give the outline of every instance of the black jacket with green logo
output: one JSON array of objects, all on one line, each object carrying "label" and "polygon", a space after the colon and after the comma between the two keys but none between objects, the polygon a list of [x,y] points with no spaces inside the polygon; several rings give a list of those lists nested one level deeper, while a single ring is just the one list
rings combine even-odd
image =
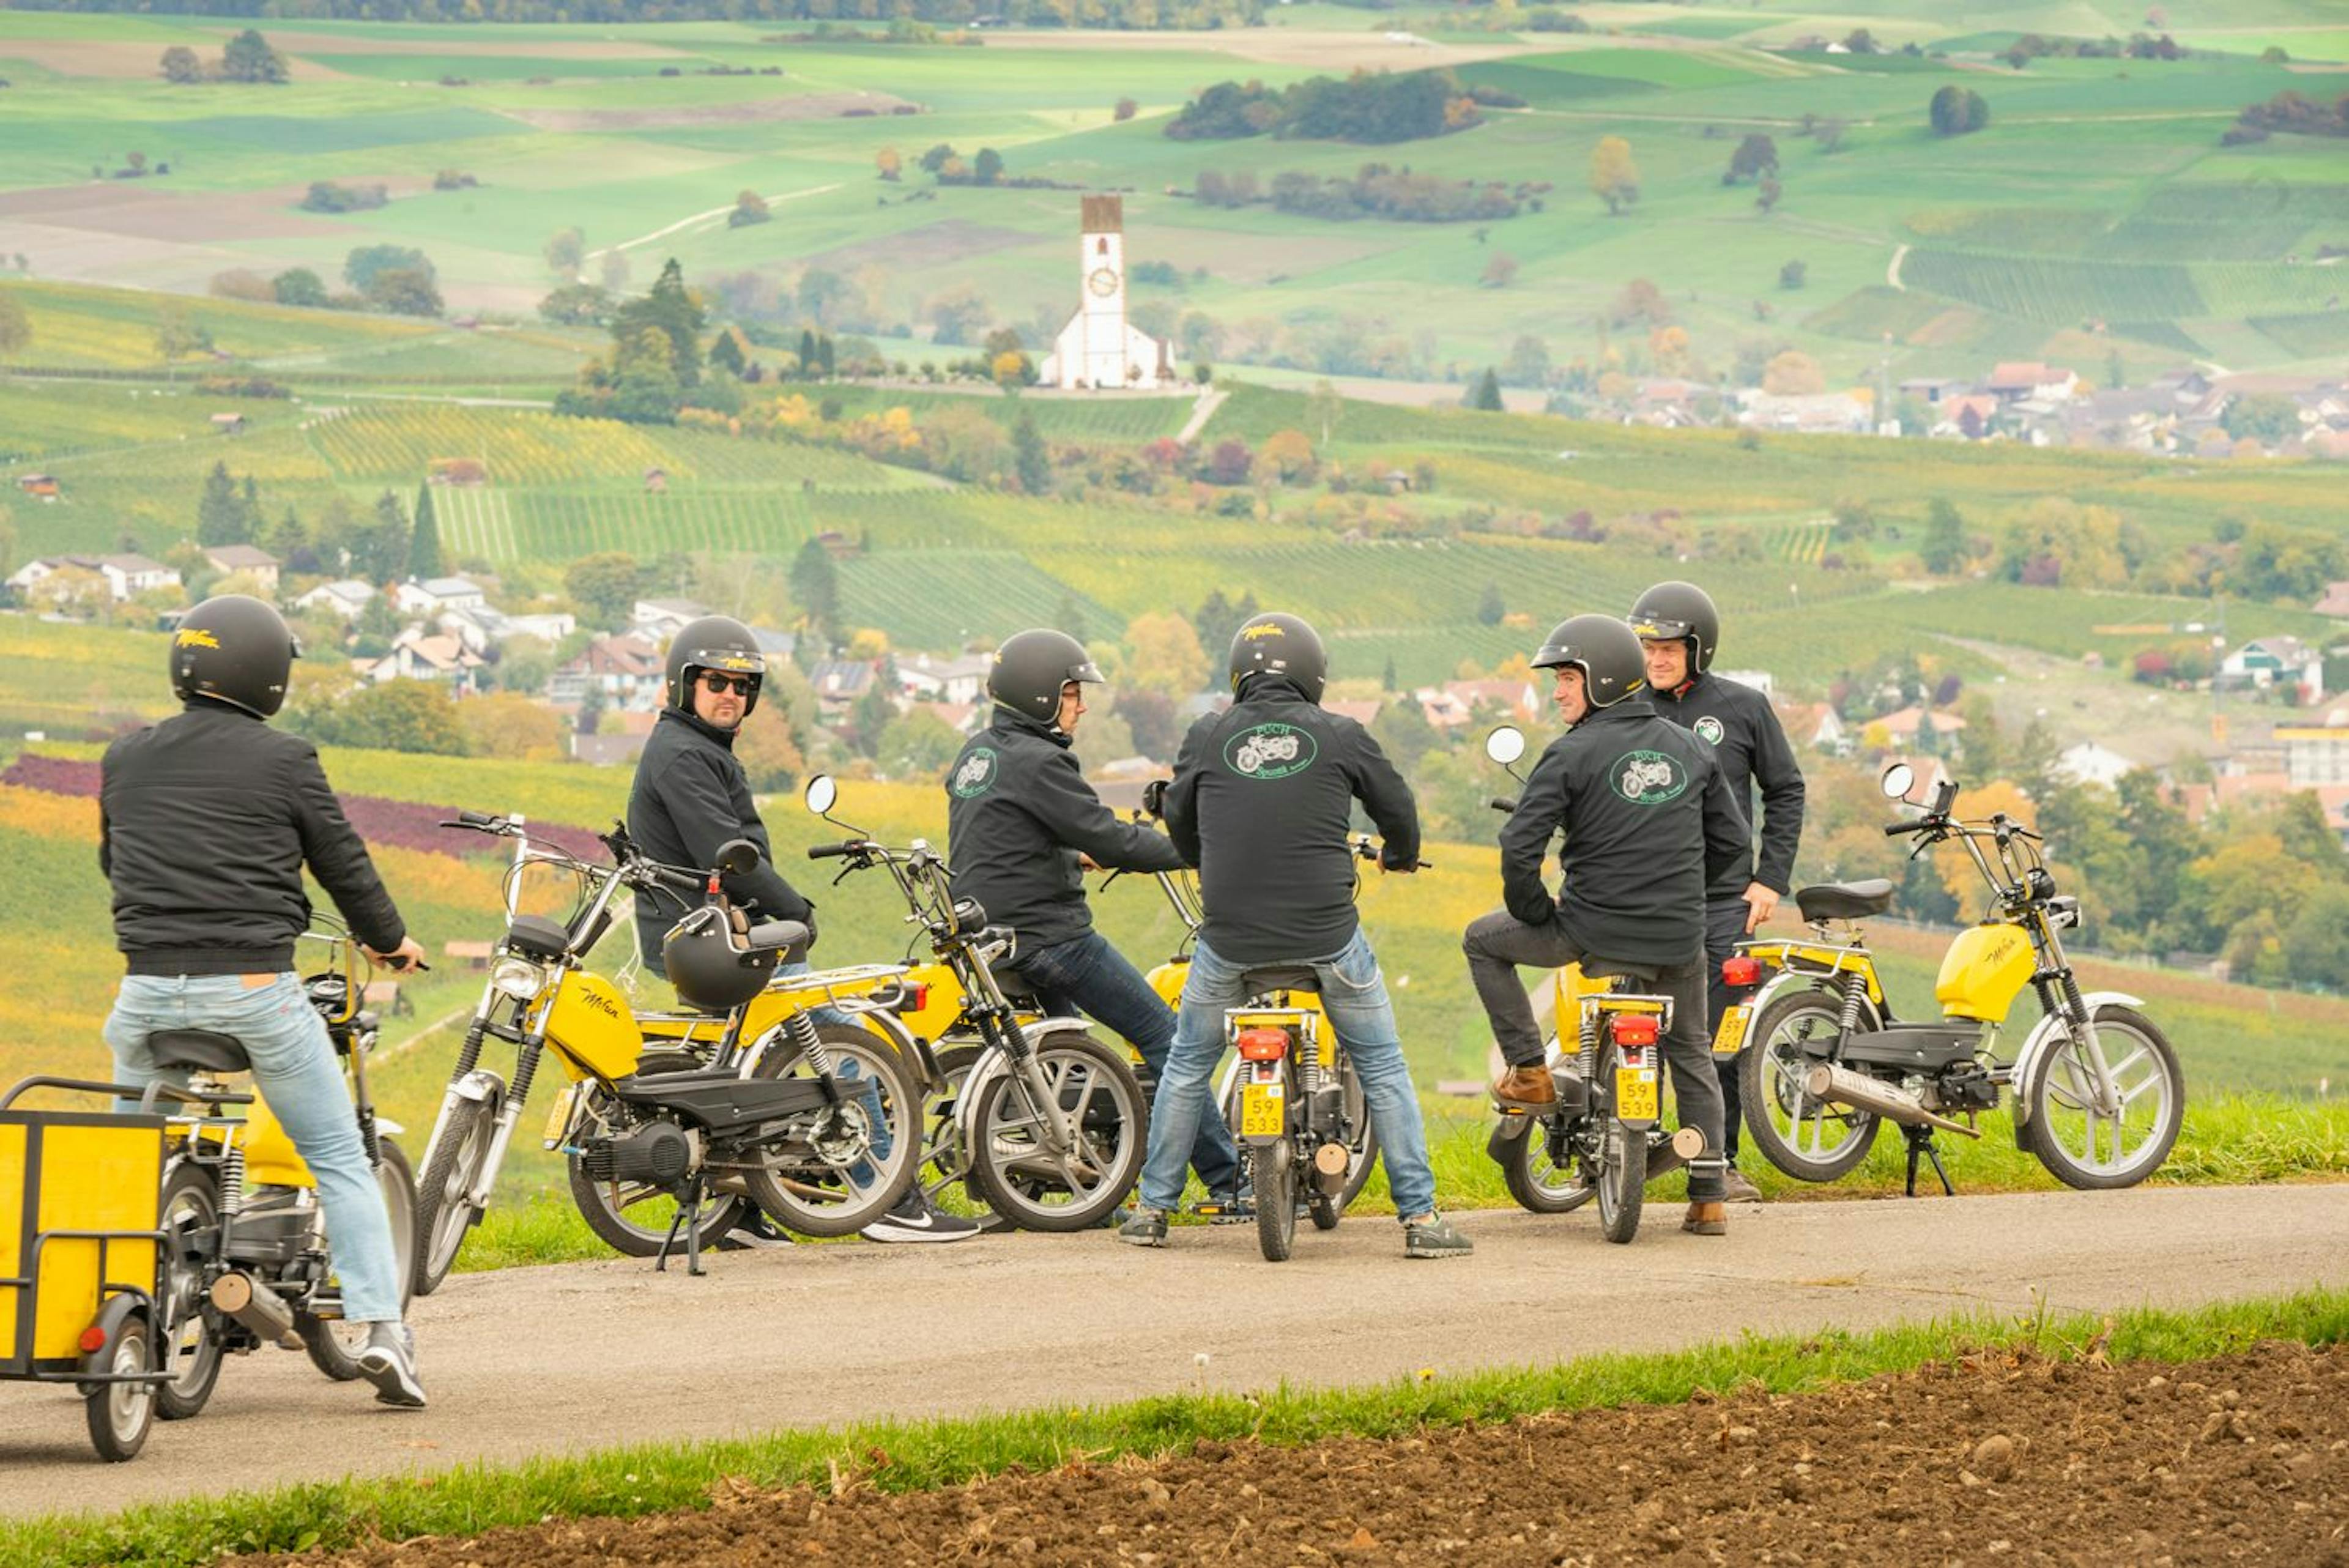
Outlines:
[{"label": "black jacket with green logo", "polygon": [[1749,807],[1758,786],[1761,808],[1759,858],[1731,867],[1708,888],[1714,903],[1738,898],[1754,880],[1783,895],[1788,894],[1805,814],[1806,788],[1798,761],[1768,698],[1754,687],[1705,673],[1673,691],[1651,692],[1660,717],[1685,728],[1710,743],[1733,797]]},{"label": "black jacket with green logo", "polygon": [[1260,674],[1249,680],[1242,700],[1222,714],[1202,718],[1185,735],[1164,802],[1164,818],[1174,845],[1199,871],[1206,919],[1200,936],[1217,956],[1237,963],[1266,963],[1332,956],[1351,941],[1359,924],[1352,898],[1356,864],[1348,840],[1353,803],[1359,799],[1383,838],[1382,865],[1414,867],[1420,848],[1415,801],[1406,782],[1361,723],[1319,707],[1286,679]]},{"label": "black jacket with green logo", "polygon": [[1174,870],[1184,863],[1168,838],[1145,826],[1120,822],[1084,779],[1067,736],[1051,725],[999,707],[990,727],[970,740],[945,775],[953,893],[978,900],[991,922],[1012,928],[1023,951],[1076,939],[1092,929],[1079,854],[1107,868],[1139,871]]},{"label": "black jacket with green logo", "polygon": [[[1599,957],[1657,964],[1685,962],[1702,948],[1707,887],[1726,872],[1752,862],[1750,830],[1744,811],[1706,742],[1661,717],[1643,692],[1589,714],[1542,753],[1499,836],[1505,904],[1512,915],[1532,925],[1560,919],[1578,947]],[[1563,876],[1555,901],[1541,882],[1545,855],[1553,835],[1564,829]]]}]

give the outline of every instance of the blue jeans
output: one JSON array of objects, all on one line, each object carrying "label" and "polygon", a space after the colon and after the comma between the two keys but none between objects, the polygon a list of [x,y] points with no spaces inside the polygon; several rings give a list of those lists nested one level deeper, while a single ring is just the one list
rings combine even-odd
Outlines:
[{"label": "blue jeans", "polygon": [[184,1087],[186,1071],[159,1069],[146,1042],[150,1033],[167,1029],[206,1029],[235,1037],[247,1052],[259,1092],[285,1128],[316,1179],[347,1321],[396,1323],[401,1319],[402,1289],[390,1224],[376,1174],[366,1158],[354,1110],[325,1024],[309,1002],[296,975],[288,972],[267,976],[126,976],[102,1033],[114,1054],[118,1081],[142,1089],[159,1080]]},{"label": "blue jeans", "polygon": [[[1129,1042],[1143,1060],[1154,1083],[1163,1082],[1176,1028],[1176,1015],[1150,986],[1145,977],[1096,930],[1069,940],[1020,952],[1005,973],[1036,990],[1047,1015],[1072,1015],[1081,1011]],[[1227,1126],[1219,1115],[1203,1117],[1190,1154],[1190,1162],[1209,1194],[1226,1195],[1236,1191],[1241,1178],[1239,1154]]]},{"label": "blue jeans", "polygon": [[[1420,1107],[1408,1071],[1379,963],[1366,936],[1359,930],[1347,947],[1331,956],[1287,961],[1311,965],[1320,978],[1322,1006],[1361,1084],[1399,1219],[1415,1218],[1435,1210],[1435,1188]],[[1141,1184],[1142,1205],[1163,1210],[1174,1209],[1181,1193],[1185,1158],[1210,1111],[1211,1078],[1225,1049],[1224,1013],[1244,1000],[1242,976],[1267,964],[1231,964],[1202,941],[1195,943],[1174,1040],[1153,1109],[1149,1150]]]}]

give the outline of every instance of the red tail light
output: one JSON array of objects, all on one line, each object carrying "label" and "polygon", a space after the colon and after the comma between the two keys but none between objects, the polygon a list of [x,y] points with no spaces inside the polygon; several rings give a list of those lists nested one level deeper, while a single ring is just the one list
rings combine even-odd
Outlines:
[{"label": "red tail light", "polygon": [[1722,977],[1725,985],[1733,989],[1750,988],[1760,984],[1764,968],[1759,960],[1750,955],[1739,954],[1724,960],[1722,966]]},{"label": "red tail light", "polygon": [[1615,1014],[1609,1020],[1611,1037],[1617,1047],[1632,1048],[1654,1046],[1660,1035],[1660,1021],[1657,1015],[1650,1013]]},{"label": "red tail light", "polygon": [[904,1012],[918,1012],[926,1010],[928,1004],[930,987],[927,982],[905,982],[901,985],[895,1010]]},{"label": "red tail light", "polygon": [[1237,1047],[1241,1059],[1257,1062],[1276,1061],[1285,1055],[1288,1045],[1288,1035],[1285,1030],[1273,1027],[1257,1027],[1241,1030],[1237,1036]]},{"label": "red tail light", "polygon": [[79,1349],[85,1354],[94,1354],[103,1349],[107,1343],[107,1332],[101,1325],[92,1324],[82,1331],[78,1342]]}]

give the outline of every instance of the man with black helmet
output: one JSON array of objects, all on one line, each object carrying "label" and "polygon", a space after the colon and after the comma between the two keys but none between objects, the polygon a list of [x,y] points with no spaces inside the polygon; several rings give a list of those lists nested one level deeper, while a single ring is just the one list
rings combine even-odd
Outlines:
[{"label": "man with black helmet", "polygon": [[1209,1078],[1224,1049],[1224,1012],[1242,1001],[1247,971],[1268,966],[1309,966],[1318,973],[1323,1009],[1360,1077],[1404,1234],[1407,1258],[1464,1255],[1472,1243],[1439,1214],[1422,1117],[1381,971],[1354,909],[1355,862],[1349,836],[1353,803],[1360,800],[1382,836],[1381,867],[1406,874],[1418,867],[1419,830],[1414,800],[1407,784],[1361,723],[1320,707],[1328,660],[1318,633],[1298,617],[1273,613],[1250,618],[1235,635],[1227,665],[1236,701],[1226,712],[1203,718],[1186,733],[1162,809],[1171,836],[1186,862],[1199,867],[1205,920],[1193,950],[1174,1043],[1154,1104],[1139,1204],[1119,1236],[1134,1245],[1163,1246],[1198,1127],[1211,1115]]},{"label": "man with black helmet", "polygon": [[[1557,1097],[1529,999],[1515,971],[1521,964],[1549,970],[1593,957],[1656,967],[1674,1006],[1664,1046],[1680,1123],[1702,1133],[1706,1148],[1691,1165],[1685,1230],[1713,1236],[1724,1233],[1722,1098],[1703,1022],[1703,890],[1713,878],[1749,850],[1746,818],[1709,749],[1658,716],[1644,690],[1644,662],[1639,640],[1621,620],[1589,613],[1560,622],[1531,662],[1556,671],[1555,702],[1568,731],[1539,757],[1499,838],[1505,907],[1469,924],[1463,941],[1472,978],[1508,1068],[1493,1087],[1496,1100],[1539,1110]],[[1561,827],[1566,835],[1561,884],[1554,899],[1541,881],[1547,847]]]},{"label": "man with black helmet", "polygon": [[[1671,580],[1652,587],[1635,603],[1629,622],[1642,642],[1648,682],[1660,716],[1687,729],[1710,745],[1734,797],[1744,805],[1760,794],[1760,853],[1725,869],[1707,888],[1706,940],[1709,1031],[1717,1032],[1732,999],[1720,965],[1772,912],[1789,889],[1804,818],[1806,784],[1795,754],[1766,695],[1751,687],[1710,674],[1720,639],[1720,618],[1711,597],[1694,584]],[[1735,1167],[1742,1130],[1737,1056],[1715,1059],[1723,1097],[1729,1202],[1759,1201],[1759,1189]]]},{"label": "man with black helmet", "polygon": [[[954,894],[977,899],[993,923],[1009,926],[1019,939],[1004,976],[1032,987],[1048,1013],[1087,1012],[1134,1045],[1154,1077],[1164,1073],[1176,1017],[1136,968],[1093,928],[1083,877],[1084,866],[1143,872],[1176,869],[1185,863],[1169,838],[1146,827],[1120,822],[1086,781],[1070,746],[1086,708],[1081,688],[1103,678],[1080,641],[1058,630],[1030,628],[1005,640],[995,655],[986,686],[995,706],[989,726],[968,742],[945,776]],[[1205,1120],[1192,1160],[1209,1194],[1231,1200],[1239,1186],[1238,1152],[1220,1117]]]},{"label": "man with black helmet", "polygon": [[258,1087],[315,1175],[348,1321],[369,1325],[358,1365],[383,1404],[422,1407],[413,1335],[402,1322],[403,1286],[389,1218],[357,1130],[333,1045],[294,968],[294,944],[311,919],[302,876],[305,862],[371,959],[405,971],[422,960],[306,741],[267,726],[283,704],[297,645],[277,611],[260,600],[233,595],[210,598],[186,613],[171,641],[169,673],[182,712],[116,741],[102,760],[99,863],[111,884],[115,931],[129,970],[104,1030],[120,1083],[142,1089],[155,1080],[184,1081],[185,1073],[158,1068],[148,1036],[162,1030],[205,1029],[233,1036],[245,1047]]},{"label": "man with black helmet", "polygon": [[[627,811],[628,835],[647,857],[661,863],[698,867],[714,867],[720,846],[742,838],[758,846],[760,860],[750,871],[725,874],[720,882],[729,902],[755,921],[795,920],[815,929],[813,907],[776,869],[770,840],[733,746],[741,725],[755,708],[766,669],[764,656],[750,628],[731,618],[709,615],[688,623],[673,637],[666,662],[666,703],[635,774]],[[897,1208],[862,1232],[873,1241],[960,1241],[978,1234],[976,1225],[932,1210],[916,1185]],[[638,955],[646,970],[662,976],[662,939],[689,907],[680,898],[647,890],[636,898]],[[785,1239],[755,1219],[731,1239],[739,1245],[775,1244]],[[805,971],[805,947],[789,952],[782,973]]]}]

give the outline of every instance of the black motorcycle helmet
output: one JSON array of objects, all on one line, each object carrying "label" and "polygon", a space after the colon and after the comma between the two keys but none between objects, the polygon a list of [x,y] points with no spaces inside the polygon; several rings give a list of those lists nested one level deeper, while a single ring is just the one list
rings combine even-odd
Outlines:
[{"label": "black motorcycle helmet", "polygon": [[1265,613],[1248,619],[1236,633],[1229,650],[1228,668],[1232,691],[1237,695],[1247,676],[1261,672],[1286,676],[1300,688],[1309,701],[1319,703],[1327,682],[1328,662],[1325,648],[1318,633],[1302,618],[1284,613]]},{"label": "black motorcycle helmet", "polygon": [[1034,628],[1011,636],[998,649],[986,682],[988,694],[1000,706],[1032,719],[1050,723],[1058,717],[1063,687],[1070,681],[1101,683],[1104,678],[1080,641],[1061,631]]},{"label": "black motorcycle helmet", "polygon": [[1536,670],[1572,666],[1581,670],[1589,703],[1594,710],[1607,708],[1645,687],[1645,661],[1639,637],[1629,625],[1609,616],[1592,613],[1572,617],[1555,627],[1531,661]]},{"label": "black motorcycle helmet", "polygon": [[1689,667],[1692,674],[1706,673],[1717,650],[1720,633],[1720,618],[1712,597],[1702,588],[1685,581],[1667,581],[1650,587],[1636,602],[1629,619],[1632,630],[1642,639],[1684,639],[1689,647]]},{"label": "black motorcycle helmet", "polygon": [[756,996],[772,977],[781,957],[780,950],[752,950],[741,947],[723,908],[709,904],[691,911],[665,935],[662,945],[663,969],[682,1001],[698,1012],[726,1012]]},{"label": "black motorcycle helmet", "polygon": [[744,719],[756,708],[766,664],[755,638],[743,623],[725,616],[708,616],[688,623],[675,635],[669,648],[665,670],[667,704],[690,714],[694,711],[690,689],[698,671],[709,669],[751,678],[744,709]]},{"label": "black motorcycle helmet", "polygon": [[169,668],[173,693],[183,701],[200,697],[228,703],[265,721],[281,710],[288,690],[291,662],[300,655],[297,642],[278,612],[267,603],[245,595],[221,595],[206,599],[185,613],[171,642]]}]

